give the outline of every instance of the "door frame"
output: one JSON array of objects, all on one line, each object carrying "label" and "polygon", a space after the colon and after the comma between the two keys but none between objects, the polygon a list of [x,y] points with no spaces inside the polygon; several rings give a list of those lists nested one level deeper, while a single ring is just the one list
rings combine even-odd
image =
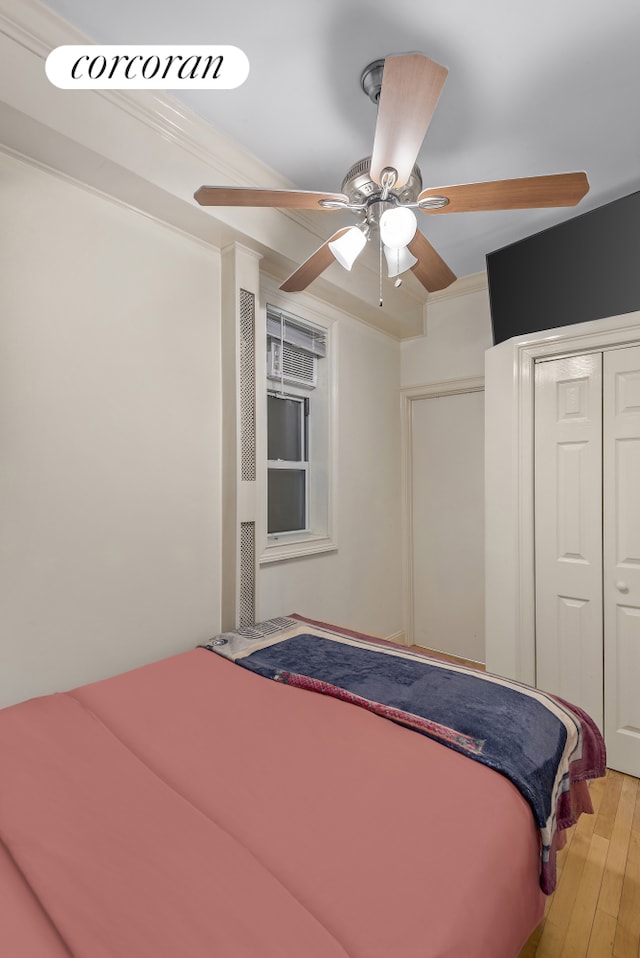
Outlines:
[{"label": "door frame", "polygon": [[485,433],[486,641],[487,669],[535,686],[534,458],[534,364],[538,360],[640,344],[640,311],[518,337],[491,348],[485,353]]},{"label": "door frame", "polygon": [[403,553],[402,570],[403,592],[403,633],[405,645],[414,645],[415,624],[414,617],[413,570],[413,454],[412,450],[413,432],[413,403],[420,400],[484,391],[484,377],[473,377],[461,379],[449,380],[404,388],[400,390],[401,420],[402,492],[402,531]]}]

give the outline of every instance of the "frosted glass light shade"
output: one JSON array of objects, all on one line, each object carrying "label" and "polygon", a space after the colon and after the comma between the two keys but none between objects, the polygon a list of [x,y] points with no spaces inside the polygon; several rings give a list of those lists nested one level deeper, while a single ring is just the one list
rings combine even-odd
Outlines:
[{"label": "frosted glass light shade", "polygon": [[417,220],[412,210],[406,207],[394,207],[385,211],[380,218],[380,235],[384,245],[393,248],[399,248],[406,247],[415,234],[417,227]]},{"label": "frosted glass light shade", "polygon": [[336,260],[347,270],[351,269],[357,257],[364,247],[366,243],[366,235],[357,227],[351,227],[349,230],[337,239],[329,243],[328,246]]},{"label": "frosted glass light shade", "polygon": [[409,269],[418,262],[417,258],[411,254],[407,247],[396,248],[385,246],[383,247],[388,269],[388,277],[392,278],[399,275]]}]

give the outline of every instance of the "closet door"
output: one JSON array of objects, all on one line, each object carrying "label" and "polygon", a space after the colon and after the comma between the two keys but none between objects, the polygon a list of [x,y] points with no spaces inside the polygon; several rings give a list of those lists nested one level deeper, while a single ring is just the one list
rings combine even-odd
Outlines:
[{"label": "closet door", "polygon": [[535,387],[535,491],[536,655],[536,686],[559,695],[582,707],[603,727],[602,530],[602,356],[600,353],[541,362],[536,365]]},{"label": "closet door", "polygon": [[604,357],[604,574],[603,579],[605,642],[605,722],[608,762],[612,767],[635,776],[640,776],[640,346],[608,351]]}]

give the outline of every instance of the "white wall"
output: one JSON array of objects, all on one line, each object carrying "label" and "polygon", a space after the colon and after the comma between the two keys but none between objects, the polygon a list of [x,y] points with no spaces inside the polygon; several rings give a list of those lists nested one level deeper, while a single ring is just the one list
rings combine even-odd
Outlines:
[{"label": "white wall", "polygon": [[259,589],[259,619],[293,612],[388,637],[400,634],[402,627],[400,432],[399,423],[400,350],[398,341],[345,315],[337,321],[337,373],[338,385],[336,515],[338,551],[275,563],[261,567]]},{"label": "white wall", "polygon": [[452,289],[430,297],[426,309],[425,336],[403,340],[401,347],[401,386],[405,388],[450,380],[484,376],[484,353],[491,345],[491,322],[488,292],[485,275],[477,274],[471,277],[461,279]]},{"label": "white wall", "polygon": [[[218,250],[45,169],[0,151],[0,255],[3,266],[0,311],[0,705],[101,678],[190,647],[220,631],[221,531],[221,469],[220,258]],[[293,611],[386,636],[399,635],[402,629],[400,433],[399,426],[400,342],[344,313],[337,319],[337,552],[264,566],[259,577],[260,618]]]},{"label": "white wall", "polygon": [[0,704],[108,675],[194,645],[219,630],[220,538],[219,534],[220,480],[219,256],[216,250],[58,176],[0,152],[0,523]]}]

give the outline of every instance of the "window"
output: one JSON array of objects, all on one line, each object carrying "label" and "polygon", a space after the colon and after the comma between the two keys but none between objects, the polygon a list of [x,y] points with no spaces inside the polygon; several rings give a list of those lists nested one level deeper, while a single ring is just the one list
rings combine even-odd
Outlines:
[{"label": "window", "polygon": [[335,548],[330,528],[331,457],[330,452],[330,390],[331,371],[328,355],[328,328],[267,305],[266,352],[267,380],[266,541],[261,561],[266,561]]},{"label": "window", "polygon": [[267,401],[268,482],[267,487],[267,535],[296,532],[307,532],[309,527],[308,512],[308,479],[309,475],[308,446],[308,420],[309,400],[295,395],[269,393]]}]

